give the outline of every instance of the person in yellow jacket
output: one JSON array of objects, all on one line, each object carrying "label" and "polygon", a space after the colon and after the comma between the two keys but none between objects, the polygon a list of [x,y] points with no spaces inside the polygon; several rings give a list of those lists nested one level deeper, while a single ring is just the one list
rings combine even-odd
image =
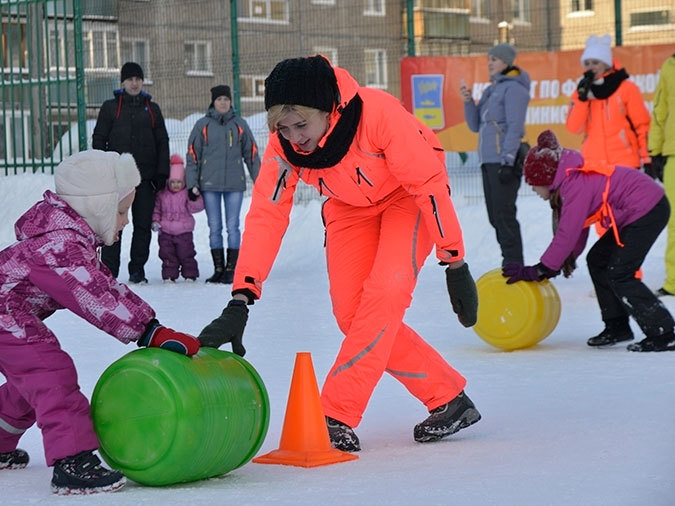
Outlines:
[{"label": "person in yellow jacket", "polygon": [[[466,379],[410,327],[403,322],[421,267],[435,244],[436,258],[446,269],[446,282],[452,305],[464,327],[476,323],[478,302],[475,283],[464,260],[465,253],[461,228],[451,200],[443,150],[434,133],[403,108],[396,98],[383,91],[360,86],[346,70],[333,66],[322,56],[286,59],[277,64],[265,81],[265,107],[268,112],[268,125],[272,132],[254,188],[233,283],[232,298],[223,313],[204,329],[198,338],[204,346],[218,346],[231,341],[234,351],[244,352],[241,341],[248,314],[246,306],[259,298],[288,225],[294,192],[299,179],[316,188],[326,199],[322,212],[325,229],[325,247],[333,312],[345,339],[323,385],[321,400],[332,445],[343,451],[360,451],[360,442],[353,430],[360,422],[374,388],[385,371],[396,379],[426,406],[431,415],[413,428],[414,440],[423,442],[438,440],[478,421],[481,416],[464,391]],[[307,307],[298,312],[307,317]],[[283,313],[298,307],[289,305]]]},{"label": "person in yellow jacket", "polygon": [[651,161],[647,146],[647,135],[650,124],[650,116],[639,89],[636,84],[630,81],[628,72],[612,59],[611,40],[609,35],[589,37],[581,59],[585,72],[571,98],[566,124],[567,128],[572,134],[584,134],[581,153],[586,161],[649,169],[648,165]]},{"label": "person in yellow jacket", "polygon": [[[649,152],[652,158],[652,177],[657,178],[663,181],[667,198],[671,204],[675,203],[675,54],[665,61],[662,67],[654,98],[653,111],[648,142]],[[675,295],[675,218],[671,215],[667,228],[667,243],[665,255],[666,278],[662,287],[657,290],[658,296]]]}]

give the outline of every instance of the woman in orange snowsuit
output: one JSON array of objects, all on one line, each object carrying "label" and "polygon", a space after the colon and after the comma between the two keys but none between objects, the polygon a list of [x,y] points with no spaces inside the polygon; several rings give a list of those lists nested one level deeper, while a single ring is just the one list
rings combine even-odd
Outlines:
[{"label": "woman in orange snowsuit", "polygon": [[414,428],[414,438],[421,442],[439,439],[480,420],[480,414],[463,390],[467,381],[402,320],[410,303],[420,269],[435,244],[437,258],[446,267],[446,280],[452,304],[462,324],[469,327],[476,322],[477,300],[475,285],[464,259],[462,232],[451,200],[443,150],[434,134],[403,108],[396,98],[380,90],[361,87],[345,70],[332,66],[323,56],[283,60],[277,65],[265,81],[265,103],[271,135],[253,191],[233,285],[233,298],[220,316],[204,329],[199,337],[204,346],[217,346],[229,341],[242,352],[241,339],[247,316],[247,305],[259,298],[289,222],[295,187],[299,180],[315,187],[326,199],[322,211],[326,234],[325,246],[333,312],[345,339],[324,383],[321,398],[332,446],[345,451],[358,451],[361,445],[352,428],[358,425],[375,385],[385,371],[401,382],[432,414]]},{"label": "woman in orange snowsuit", "polygon": [[630,82],[628,72],[612,59],[609,35],[600,37],[590,36],[586,44],[586,48],[581,57],[581,62],[586,71],[571,98],[566,124],[567,130],[574,134],[585,134],[580,152],[586,161],[639,168],[651,162],[648,151],[647,136],[651,119],[637,84]]}]

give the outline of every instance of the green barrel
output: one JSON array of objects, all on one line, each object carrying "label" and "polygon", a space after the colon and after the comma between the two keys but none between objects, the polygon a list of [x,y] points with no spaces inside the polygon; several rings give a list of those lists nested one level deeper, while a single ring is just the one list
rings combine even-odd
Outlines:
[{"label": "green barrel", "polygon": [[269,399],[263,382],[253,367],[245,360],[234,354],[212,348],[203,348],[192,358],[157,348],[144,348],[129,353],[109,366],[98,381],[92,396],[92,416],[95,430],[100,440],[100,454],[110,466],[121,471],[132,480],[145,485],[160,486],[203,479],[224,474],[243,465],[253,458],[264,441],[269,426]]}]

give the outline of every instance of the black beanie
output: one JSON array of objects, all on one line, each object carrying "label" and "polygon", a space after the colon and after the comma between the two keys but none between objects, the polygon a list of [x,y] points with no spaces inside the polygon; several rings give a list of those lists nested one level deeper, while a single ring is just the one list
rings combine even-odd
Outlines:
[{"label": "black beanie", "polygon": [[279,62],[265,80],[265,109],[267,110],[276,105],[301,105],[332,113],[333,108],[339,101],[339,94],[336,77],[332,67],[324,57],[318,56],[288,59]]},{"label": "black beanie", "polygon": [[144,76],[143,71],[140,65],[134,62],[127,62],[122,65],[121,71],[121,83],[127,79],[133,77],[137,77],[144,81]]},{"label": "black beanie", "polygon": [[226,85],[218,85],[210,89],[211,93],[211,105],[219,96],[225,96],[231,100],[232,100],[230,87]]}]

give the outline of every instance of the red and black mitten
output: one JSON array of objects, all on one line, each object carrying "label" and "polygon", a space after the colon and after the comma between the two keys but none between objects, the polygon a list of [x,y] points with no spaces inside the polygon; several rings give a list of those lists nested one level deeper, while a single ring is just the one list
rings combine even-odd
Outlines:
[{"label": "red and black mitten", "polygon": [[176,331],[170,328],[162,326],[156,319],[152,319],[148,324],[144,333],[138,341],[138,346],[153,347],[157,347],[185,355],[191,356],[197,353],[200,347],[200,343],[198,339],[188,334]]}]

